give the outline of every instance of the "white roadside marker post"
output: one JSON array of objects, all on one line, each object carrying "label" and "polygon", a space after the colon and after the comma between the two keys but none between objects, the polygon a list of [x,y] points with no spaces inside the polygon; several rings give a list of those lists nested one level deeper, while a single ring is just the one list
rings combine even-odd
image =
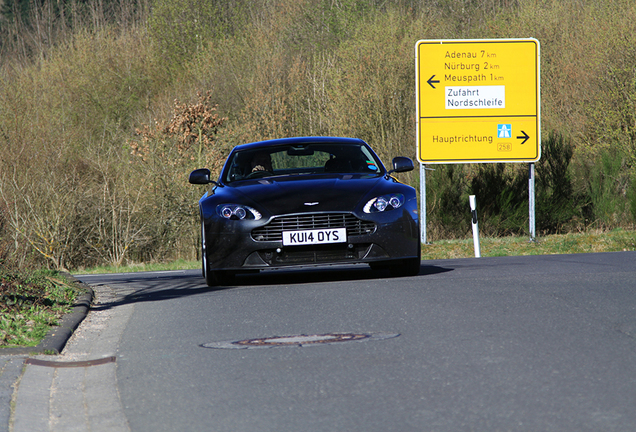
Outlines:
[{"label": "white roadside marker post", "polygon": [[475,257],[479,258],[481,256],[479,238],[478,226],[476,206],[476,199],[475,195],[470,195],[469,198],[471,211],[472,223],[473,239],[474,243]]}]

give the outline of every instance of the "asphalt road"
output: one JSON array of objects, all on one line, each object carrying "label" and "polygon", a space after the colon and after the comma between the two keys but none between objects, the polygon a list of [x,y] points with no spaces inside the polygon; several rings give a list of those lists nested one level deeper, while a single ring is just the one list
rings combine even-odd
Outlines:
[{"label": "asphalt road", "polygon": [[636,252],[424,261],[419,277],[397,278],[359,266],[274,272],[238,277],[236,285],[217,290],[206,287],[199,271],[113,275],[79,276],[87,284],[107,284],[117,292],[117,298],[100,309],[134,305],[117,349],[117,384],[125,416],[132,431],[214,430],[220,431],[636,431]]}]

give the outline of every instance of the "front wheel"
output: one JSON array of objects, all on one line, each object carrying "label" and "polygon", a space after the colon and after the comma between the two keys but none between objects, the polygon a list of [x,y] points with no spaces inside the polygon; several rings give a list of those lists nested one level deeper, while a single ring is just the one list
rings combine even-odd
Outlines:
[{"label": "front wheel", "polygon": [[420,258],[409,258],[393,263],[389,266],[389,270],[392,276],[396,277],[415,276],[419,274],[421,265],[421,261]]},{"label": "front wheel", "polygon": [[396,277],[415,276],[419,274],[421,262],[419,258],[409,258],[400,260],[386,261],[369,263],[372,270],[389,270],[391,276]]},{"label": "front wheel", "polygon": [[202,247],[202,274],[208,286],[213,287],[228,284],[232,282],[234,278],[234,273],[228,271],[214,270],[210,270],[207,255],[205,227],[203,222],[201,223]]},{"label": "front wheel", "polygon": [[397,262],[389,268],[391,275],[395,277],[412,276],[416,276],[419,274],[421,265],[421,243],[418,243],[417,250],[417,256],[414,258],[409,258],[401,260]]},{"label": "front wheel", "polygon": [[207,263],[207,259],[204,258],[204,277],[208,286],[213,287],[231,284],[234,280],[235,275],[232,271],[216,270],[210,270]]},{"label": "front wheel", "polygon": [[201,225],[201,248],[202,270],[202,276],[206,279],[207,261],[206,248],[205,229],[202,220]]},{"label": "front wheel", "polygon": [[416,257],[389,261],[373,262],[369,264],[372,270],[384,270],[388,269],[392,277],[397,277],[416,276],[419,274],[421,265],[421,244],[418,244]]}]

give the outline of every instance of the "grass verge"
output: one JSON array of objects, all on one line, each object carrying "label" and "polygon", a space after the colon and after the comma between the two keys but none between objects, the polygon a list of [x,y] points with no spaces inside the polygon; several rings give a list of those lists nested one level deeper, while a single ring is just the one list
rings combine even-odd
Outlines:
[{"label": "grass verge", "polygon": [[57,325],[60,318],[71,310],[78,293],[66,279],[63,275],[53,271],[43,270],[32,273],[0,269],[0,347],[26,347],[38,345],[45,336],[51,327]]},{"label": "grass verge", "polygon": [[115,266],[109,265],[83,269],[79,269],[72,273],[79,274],[92,274],[115,273],[143,272],[148,271],[166,271],[192,269],[200,269],[201,265],[200,261],[189,261],[180,259],[175,261],[162,263],[135,263],[123,266]]},{"label": "grass verge", "polygon": [[[607,232],[574,233],[559,235],[552,235],[536,238],[535,242],[530,242],[528,236],[522,237],[480,238],[481,257],[536,255],[630,251],[636,250],[636,231],[617,229]],[[422,247],[422,258],[426,260],[436,259],[468,258],[474,256],[473,238],[458,240],[442,240]]]}]

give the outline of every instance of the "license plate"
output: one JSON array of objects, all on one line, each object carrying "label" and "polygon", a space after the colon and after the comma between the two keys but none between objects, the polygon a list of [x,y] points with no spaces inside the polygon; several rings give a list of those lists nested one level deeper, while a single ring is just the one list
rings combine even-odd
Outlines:
[{"label": "license plate", "polygon": [[302,245],[322,244],[339,243],[346,242],[346,228],[340,228],[336,229],[321,229],[313,230],[291,231],[283,231],[283,246]]}]

